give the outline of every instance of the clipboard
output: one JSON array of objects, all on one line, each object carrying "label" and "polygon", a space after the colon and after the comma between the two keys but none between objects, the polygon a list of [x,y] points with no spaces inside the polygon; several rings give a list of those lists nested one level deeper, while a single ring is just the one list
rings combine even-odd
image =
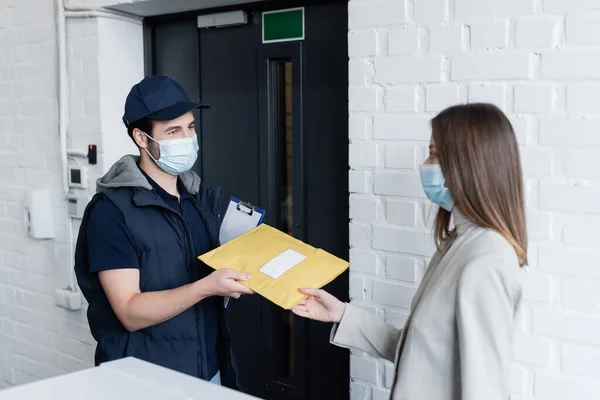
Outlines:
[{"label": "clipboard", "polygon": [[232,196],[222,221],[219,236],[220,246],[255,228],[263,222],[265,214],[265,211],[247,202],[244,202]]},{"label": "clipboard", "polygon": [[[265,214],[264,210],[257,207],[248,202],[244,202],[237,198],[232,196],[222,221],[219,234],[219,244],[223,245],[232,240],[250,231],[258,226],[263,222]],[[230,297],[224,297],[224,305],[227,310],[230,301]]]}]

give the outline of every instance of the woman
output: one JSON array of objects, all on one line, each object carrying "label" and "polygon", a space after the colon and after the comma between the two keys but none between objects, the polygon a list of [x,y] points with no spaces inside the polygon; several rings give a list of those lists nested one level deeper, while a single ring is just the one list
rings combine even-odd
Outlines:
[{"label": "woman", "polygon": [[435,220],[434,234],[437,250],[413,299],[410,315],[403,330],[399,330],[355,306],[343,303],[323,290],[300,289],[308,298],[292,310],[298,315],[325,322],[335,322],[331,337],[332,344],[361,351],[395,362],[395,375],[391,395],[391,399],[414,400],[496,400],[508,400],[508,379],[516,312],[521,302],[521,267],[527,264],[527,244],[521,163],[516,138],[509,121],[497,107],[487,104],[472,104],[449,107],[433,119],[429,156],[420,171],[423,188],[429,199],[440,207]]}]

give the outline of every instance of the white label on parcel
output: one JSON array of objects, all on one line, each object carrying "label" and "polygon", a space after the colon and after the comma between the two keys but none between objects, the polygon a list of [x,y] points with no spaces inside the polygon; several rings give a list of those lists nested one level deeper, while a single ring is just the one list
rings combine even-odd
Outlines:
[{"label": "white label on parcel", "polygon": [[288,249],[274,258],[268,262],[258,271],[269,276],[274,279],[277,279],[295,266],[304,261],[307,257],[302,254],[290,249]]}]

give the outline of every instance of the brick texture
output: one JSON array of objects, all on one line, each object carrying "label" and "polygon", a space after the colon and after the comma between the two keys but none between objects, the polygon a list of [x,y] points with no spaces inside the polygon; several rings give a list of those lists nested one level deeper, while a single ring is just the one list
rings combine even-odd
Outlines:
[{"label": "brick texture", "polygon": [[[468,101],[489,101],[503,108],[511,119],[521,146],[528,196],[528,216],[532,269],[525,282],[525,304],[519,319],[510,379],[511,399],[595,399],[599,398],[600,345],[599,272],[600,240],[599,182],[600,122],[598,83],[600,77],[599,2],[595,0],[350,0],[349,9],[350,210],[351,298],[397,327],[403,326],[412,296],[435,246],[422,218],[428,205],[420,186],[417,169],[429,139],[431,117],[448,105]],[[46,378],[92,366],[93,341],[87,328],[85,311],[69,312],[52,306],[52,292],[68,283],[70,266],[67,253],[66,211],[61,199],[54,8],[53,0],[0,1],[0,270],[0,388]],[[100,109],[105,106],[100,93],[103,65],[120,63],[123,57],[140,57],[141,46],[114,59],[111,26],[92,20],[68,21],[70,110],[69,127],[79,135],[71,137],[74,146],[107,139],[97,128],[102,124]],[[27,239],[21,223],[24,193],[35,186],[52,189],[59,235],[54,242],[39,242]],[[353,354],[350,399],[386,399],[394,375],[389,363]],[[66,0],[70,8],[106,6],[123,0]]]},{"label": "brick texture", "polygon": [[[359,111],[355,115],[372,120],[372,136],[366,136],[363,157],[356,160],[373,159],[369,141],[380,145],[376,167],[352,164],[351,181],[365,198],[380,198],[377,219],[356,221],[351,231],[355,233],[358,266],[352,273],[372,281],[371,295],[360,302],[382,310],[386,321],[401,328],[405,320],[412,286],[417,285],[434,247],[424,221],[428,206],[418,179],[418,166],[423,160],[430,133],[429,119],[447,106],[467,102],[490,102],[502,108],[509,117],[519,141],[527,191],[527,213],[531,266],[524,282],[524,306],[519,316],[510,379],[511,399],[594,399],[600,397],[597,379],[600,368],[600,271],[597,267],[600,256],[600,212],[596,203],[600,193],[600,84],[600,3],[596,0],[424,0],[400,2],[406,7],[395,16],[387,16],[378,24],[370,22],[367,36],[388,32],[389,54],[375,54],[376,46],[359,56],[350,56],[350,66],[364,66],[356,77],[357,85],[375,88],[384,94],[368,107],[377,111]],[[371,387],[371,399],[386,399],[394,374],[387,362],[379,361],[378,370],[386,373],[376,383],[357,377],[357,384]],[[389,6],[387,2],[350,0],[351,8],[366,10],[367,4],[377,4],[378,10]],[[360,360],[360,376],[367,376],[364,361]],[[350,31],[365,31],[350,24]],[[367,202],[366,215],[373,208]],[[367,259],[374,265],[365,267]]]},{"label": "brick texture", "polygon": [[[91,367],[96,343],[89,332],[85,305],[80,311],[68,311],[55,306],[53,296],[56,289],[64,288],[71,283],[73,263],[68,250],[67,223],[72,223],[75,236],[78,229],[78,221],[70,222],[63,197],[58,128],[58,83],[55,2],[51,0],[0,1],[0,142],[2,149],[0,181],[0,388],[27,383]],[[128,29],[128,22],[109,19],[73,18],[66,21],[69,104],[69,147],[83,151],[89,143],[104,144],[120,155],[132,149],[119,145],[125,136],[120,123],[120,138],[112,139],[114,122],[103,125],[103,119],[119,122],[122,105],[114,103],[131,84],[131,73],[125,64],[142,66],[141,25],[136,25],[139,35],[124,35],[120,46],[114,46],[113,35]],[[57,234],[55,240],[39,241],[28,238],[23,225],[23,198],[27,191],[41,188],[50,189],[54,206],[53,210]],[[122,63],[112,50],[101,51],[101,47],[122,51],[132,42],[137,43],[139,38],[139,51],[125,52],[135,58],[129,63]],[[118,78],[112,81],[121,87],[115,91],[109,82],[100,93],[101,73],[111,76],[114,65],[119,65]],[[99,145],[98,164],[89,168],[91,182],[103,172],[106,155]],[[71,1],[73,7],[89,7],[105,4],[75,4]],[[142,68],[133,71],[137,80],[142,74]],[[89,194],[96,190],[91,186]],[[109,163],[115,160],[112,154]]]}]

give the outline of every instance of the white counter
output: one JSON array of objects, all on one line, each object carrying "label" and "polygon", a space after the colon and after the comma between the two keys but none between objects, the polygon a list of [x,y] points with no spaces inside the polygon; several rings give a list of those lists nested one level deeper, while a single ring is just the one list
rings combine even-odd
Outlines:
[{"label": "white counter", "polygon": [[250,400],[256,398],[171,370],[134,358],[127,358],[109,362],[93,368],[11,388],[0,391],[0,400],[131,400],[135,399],[146,400],[196,400],[200,399],[237,400]]}]

